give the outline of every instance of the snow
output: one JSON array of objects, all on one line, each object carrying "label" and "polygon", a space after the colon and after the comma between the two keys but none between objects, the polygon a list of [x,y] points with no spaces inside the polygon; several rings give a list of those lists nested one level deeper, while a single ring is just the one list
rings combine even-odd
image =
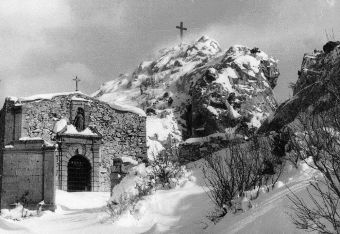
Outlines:
[{"label": "snow", "polygon": [[137,166],[133,167],[129,172],[122,180],[121,182],[112,189],[112,195],[109,200],[110,202],[114,201],[118,203],[119,203],[120,199],[125,198],[130,198],[134,196],[138,195],[138,191],[136,187],[136,184],[141,183],[145,177],[146,177],[149,170],[145,165],[146,164],[142,163]]},{"label": "snow", "polygon": [[[13,233],[20,233],[21,229],[26,233],[107,233],[232,233],[238,232],[249,233],[273,233],[282,232],[289,233],[293,232],[287,218],[282,218],[285,214],[283,209],[288,203],[284,201],[287,190],[285,185],[292,186],[302,190],[306,185],[311,176],[311,168],[305,163],[301,163],[298,171],[291,170],[288,175],[276,183],[274,190],[266,194],[262,194],[259,200],[255,202],[254,207],[246,212],[238,215],[229,215],[215,225],[210,222],[207,217],[214,207],[206,192],[209,191],[204,182],[202,172],[204,159],[187,165],[189,172],[177,187],[169,190],[159,190],[145,197],[134,206],[134,212],[126,212],[118,220],[113,223],[105,209],[106,202],[116,200],[126,193],[132,196],[136,193],[136,183],[144,180],[148,170],[143,163],[136,166],[123,179],[121,183],[114,187],[111,199],[109,193],[90,192],[70,193],[57,190],[57,212],[45,212],[42,217],[37,217],[23,220],[16,224],[0,218],[0,233],[6,232],[7,227],[14,228]],[[198,64],[202,63],[202,57],[216,55],[220,50],[218,44],[207,37],[203,37],[191,45],[183,44],[165,51],[162,57],[155,61],[155,67],[163,71],[152,74],[161,87],[149,88],[148,94],[153,95],[156,99],[165,93],[164,87],[170,86],[166,91],[174,95],[183,95],[174,99],[172,109],[164,109],[170,113],[162,118],[156,116],[148,116],[146,121],[148,156],[150,160],[164,149],[161,142],[167,140],[169,134],[178,141],[182,140],[177,109],[187,103],[188,95],[177,90],[176,83],[170,83],[178,79],[186,73],[192,72]],[[148,61],[140,64],[135,76],[124,75],[112,81],[106,82],[93,96],[99,96],[99,100],[109,103],[112,108],[145,116],[145,112],[137,107],[147,98],[140,94],[139,86],[142,80],[150,76],[146,70],[153,62]],[[233,46],[234,56],[242,70],[253,75],[258,72],[259,60],[265,58],[266,54],[258,53],[256,58],[249,55],[249,49],[243,46]],[[215,82],[222,84],[223,88],[229,92],[235,92],[232,85],[239,77],[235,69],[228,67],[222,69]],[[202,143],[207,142],[216,137],[227,138],[226,133],[216,133],[206,137],[186,139],[185,143]],[[78,133],[73,125],[68,125],[65,121],[58,124],[55,128],[60,131],[66,126],[66,133],[73,134],[84,134]],[[282,229],[273,231],[261,224],[271,222],[277,224],[283,220],[284,224],[276,225]],[[229,112],[235,119],[241,115],[230,106]],[[129,157],[122,157],[123,161],[137,165],[136,161]],[[221,55],[213,61],[207,62],[214,65],[218,59],[223,59]],[[175,61],[179,61],[182,66],[174,68]],[[256,116],[253,125],[257,125],[260,117]],[[216,109],[210,106],[209,111],[217,113]],[[253,90],[255,89],[244,85],[244,89]],[[225,129],[229,134],[234,129]],[[242,199],[244,204],[250,201]],[[94,134],[88,129],[87,134]],[[187,82],[195,82],[195,78]],[[199,51],[205,55],[200,55]]]},{"label": "snow", "polygon": [[248,127],[254,127],[259,128],[262,124],[262,122],[266,119],[267,115],[266,114],[262,112],[252,111],[251,113],[253,116],[250,122],[251,123],[247,123]]},{"label": "snow", "polygon": [[225,71],[228,75],[228,77],[235,79],[239,78],[238,74],[237,74],[236,70],[230,67],[227,67],[225,70]]},{"label": "snow", "polygon": [[121,158],[124,164],[125,163],[130,163],[134,165],[137,165],[138,163],[138,162],[130,157],[124,156],[121,157]]},{"label": "snow", "polygon": [[[259,198],[253,201],[253,208],[243,213],[236,215],[228,214],[216,225],[210,225],[206,232],[207,233],[221,234],[228,233],[254,233],[258,234],[265,233],[304,233],[306,232],[297,230],[293,224],[289,215],[290,212],[289,207],[291,203],[287,196],[292,191],[303,198],[309,199],[305,188],[309,185],[309,181],[318,173],[304,161],[298,163],[298,169],[289,164],[286,166],[280,181],[278,181],[275,189],[270,191],[269,193],[261,194]],[[311,158],[307,159],[308,163],[311,161]]]},{"label": "snow", "polygon": [[[107,83],[102,84],[99,90],[104,93],[114,92],[122,88],[125,88],[129,81],[127,78],[119,78],[111,81],[105,82]],[[93,96],[95,96],[95,94],[90,95]]]},{"label": "snow", "polygon": [[261,52],[256,53],[256,58],[259,60],[268,60],[269,58],[269,56],[265,53],[263,51],[259,51]]},{"label": "snow", "polygon": [[219,73],[218,79],[217,79],[213,82],[216,83],[222,84],[222,85],[226,91],[227,90],[229,93],[234,92],[235,92],[229,80],[229,77],[235,78],[235,74],[237,79],[237,75],[236,75],[234,70],[232,69],[225,69],[220,75]]},{"label": "snow", "polygon": [[236,119],[240,117],[242,116],[230,105],[229,106],[229,111],[235,120]]},{"label": "snow", "polygon": [[[159,190],[145,197],[136,204],[133,212],[126,212],[113,223],[105,209],[106,204],[109,199],[110,193],[104,192],[77,192],[73,193],[57,190],[56,198],[57,206],[56,212],[43,212],[43,216],[29,218],[16,222],[0,217],[0,233],[8,233],[17,234],[21,233],[54,234],[61,233],[65,234],[120,233],[128,234],[147,233],[207,233],[211,234],[238,233],[305,233],[296,229],[292,223],[288,214],[290,202],[287,196],[290,192],[287,187],[303,198],[307,197],[305,189],[311,178],[317,175],[315,170],[308,165],[313,161],[309,158],[305,161],[299,162],[297,170],[292,165],[287,165],[281,178],[274,189],[260,195],[258,199],[251,201],[253,207],[249,209],[249,200],[242,198],[242,205],[249,210],[237,214],[229,213],[216,224],[214,224],[206,218],[214,210],[214,206],[206,193],[209,189],[203,179],[202,168],[204,164],[203,159],[187,165],[188,171],[180,185],[171,190]],[[144,176],[147,171],[143,163],[134,168],[113,191],[112,199],[127,191],[132,192],[136,181]]]},{"label": "snow", "polygon": [[239,84],[238,87],[243,90],[245,90],[249,92],[254,91],[254,88],[251,86]]},{"label": "snow", "polygon": [[67,126],[67,119],[64,118],[59,120],[55,123],[53,130],[54,133],[58,133],[65,129]]},{"label": "snow", "polygon": [[175,117],[171,110],[168,110],[171,112],[164,118],[159,118],[156,116],[149,116],[146,121],[146,128],[147,136],[148,138],[153,137],[156,135],[158,140],[160,141],[164,141],[168,138],[169,134],[174,138],[178,140],[181,140],[181,132],[179,131]]},{"label": "snow", "polygon": [[141,109],[140,108],[128,105],[116,102],[110,102],[109,105],[113,108],[121,111],[125,111],[137,114],[141,116],[146,116],[146,113]]},{"label": "snow", "polygon": [[14,97],[10,97],[9,96],[10,100],[17,102],[15,101],[24,102],[34,101],[41,100],[50,100],[55,97],[60,96],[65,96],[75,94],[79,94],[86,95],[79,91],[75,91],[77,92],[66,92],[56,93],[40,94],[34,95],[27,97],[18,97],[20,98]]},{"label": "snow", "polygon": [[92,132],[89,128],[87,128],[80,132],[78,132],[74,125],[67,125],[67,128],[65,132],[62,133],[64,134],[75,135],[92,136],[97,136],[97,134]]},{"label": "snow", "polygon": [[284,185],[286,184],[281,181],[277,181],[275,184],[275,188],[280,188],[284,186],[286,186]]},{"label": "snow", "polygon": [[23,137],[19,138],[19,141],[31,141],[38,140],[42,140],[42,138],[40,137],[31,137],[25,136],[27,137]]},{"label": "snow", "polygon": [[56,196],[57,212],[64,210],[77,209],[77,210],[82,209],[88,209],[106,206],[108,199],[109,201],[110,193],[108,192],[68,192],[60,190],[56,190]]},{"label": "snow", "polygon": [[253,57],[254,56],[247,55],[243,55],[245,56],[240,56],[233,61],[240,67],[240,68],[244,70],[244,69],[248,70],[248,74],[252,76],[255,76],[259,71],[259,69],[260,61]]},{"label": "snow", "polygon": [[216,108],[213,107],[209,105],[208,107],[207,105],[207,109],[213,114],[217,116],[219,115],[218,110],[217,112]]},{"label": "snow", "polygon": [[116,99],[118,97],[113,94],[108,93],[101,96],[99,99],[100,100],[109,104],[112,108],[117,110],[129,112],[134,113],[141,116],[146,116],[146,113],[141,109],[137,107],[131,105],[125,104],[124,100],[123,102],[122,102]]},{"label": "snow", "polygon": [[147,148],[148,146],[147,152],[148,158],[149,160],[153,160],[159,153],[165,149],[162,144],[158,141],[157,140],[153,140],[149,139],[147,142]]},{"label": "snow", "polygon": [[89,102],[91,100],[86,99],[73,96],[71,99],[71,100],[76,101],[85,101]]},{"label": "snow", "polygon": [[212,138],[221,138],[225,140],[226,140],[226,134],[224,133],[213,133],[215,134],[211,134],[205,137],[191,138],[189,138],[184,142],[188,144],[197,143],[202,143],[211,141]]},{"label": "snow", "polygon": [[149,67],[152,63],[154,61],[144,61],[140,64],[140,68],[143,70],[147,67]]}]

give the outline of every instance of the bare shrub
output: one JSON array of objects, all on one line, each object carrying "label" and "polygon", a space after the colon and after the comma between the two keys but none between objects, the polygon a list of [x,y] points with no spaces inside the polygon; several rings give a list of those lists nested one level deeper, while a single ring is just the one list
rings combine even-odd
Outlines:
[{"label": "bare shrub", "polygon": [[162,144],[166,147],[158,156],[154,156],[154,159],[151,161],[146,169],[146,173],[137,180],[136,178],[135,191],[132,195],[126,192],[122,193],[115,201],[111,201],[107,204],[108,212],[113,219],[114,220],[128,210],[131,214],[135,213],[137,203],[141,200],[146,196],[151,194],[154,190],[161,189],[169,189],[176,185],[179,177],[182,175],[183,170],[180,166],[178,162],[178,148],[176,143],[174,139],[169,135],[167,140]]},{"label": "bare shrub", "polygon": [[240,204],[235,204],[240,201],[242,197],[252,200],[256,199],[259,195],[260,188],[265,185],[268,189],[273,187],[280,177],[284,167],[284,148],[276,142],[268,137],[264,137],[254,136],[250,141],[243,143],[230,144],[228,148],[206,157],[206,164],[203,170],[205,181],[210,190],[208,194],[218,209],[212,214],[208,218],[214,222],[219,218],[223,216],[230,210],[236,212]]},{"label": "bare shrub", "polygon": [[226,207],[230,208],[232,205],[232,201],[235,197],[240,195],[247,190],[258,187],[262,184],[263,172],[262,174],[263,168],[261,158],[254,155],[249,154],[249,147],[246,147],[242,144],[235,144],[224,150],[222,154],[218,155],[210,155],[204,159],[206,159],[206,167],[203,168],[204,177],[206,181],[207,186],[211,188],[210,192],[208,194],[217,207],[222,208]]},{"label": "bare shrub", "polygon": [[[310,166],[319,171],[321,175],[311,182],[307,191],[309,200],[303,199],[293,193],[289,197],[293,204],[291,208],[293,212],[291,216],[293,221],[297,228],[312,231],[317,231],[321,233],[340,233],[340,218],[339,214],[340,188],[340,121],[339,100],[335,97],[336,101],[330,104],[336,106],[327,110],[320,108],[316,108],[308,113],[299,116],[298,120],[300,125],[301,130],[293,136],[291,140],[294,152],[300,160],[304,160]],[[312,163],[306,160],[307,157],[312,157]]]}]

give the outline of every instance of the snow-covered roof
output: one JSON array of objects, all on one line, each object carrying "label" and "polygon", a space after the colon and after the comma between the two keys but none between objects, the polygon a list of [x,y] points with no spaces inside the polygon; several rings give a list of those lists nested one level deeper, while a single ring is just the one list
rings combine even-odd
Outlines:
[{"label": "snow-covered roof", "polygon": [[[11,96],[7,98],[11,101],[12,101],[16,102],[15,106],[21,105],[21,102],[28,102],[46,100],[50,100],[55,97],[60,96],[76,95],[78,94],[90,97],[87,95],[79,91],[74,91],[76,92],[66,92],[56,93],[38,94],[26,97],[15,97]],[[117,110],[129,112],[137,114],[141,116],[146,116],[146,114],[142,109],[127,104],[116,102],[118,101],[110,101],[97,99],[98,100],[106,103],[110,105],[112,108]],[[79,97],[74,96],[70,99],[76,101],[88,101],[90,100]],[[96,98],[92,97],[91,98],[95,99]]]},{"label": "snow-covered roof", "polygon": [[26,136],[28,137],[23,137],[19,138],[19,141],[31,141],[40,140],[44,140],[40,137],[30,137]]},{"label": "snow-covered roof", "polygon": [[70,99],[73,101],[81,101],[90,102],[90,100],[82,98],[81,98],[74,96]]},{"label": "snow-covered roof", "polygon": [[42,100],[50,100],[55,97],[60,96],[65,96],[75,94],[79,94],[87,96],[87,95],[79,91],[74,91],[76,92],[66,92],[56,93],[38,94],[26,97],[8,97],[11,101],[18,102],[26,102]]}]

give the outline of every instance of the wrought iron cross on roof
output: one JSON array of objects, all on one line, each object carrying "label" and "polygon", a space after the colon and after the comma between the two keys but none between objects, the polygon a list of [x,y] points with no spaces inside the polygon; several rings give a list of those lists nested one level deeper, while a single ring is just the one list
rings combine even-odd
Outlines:
[{"label": "wrought iron cross on roof", "polygon": [[181,42],[183,39],[183,31],[186,31],[188,29],[184,27],[183,26],[183,22],[180,22],[180,26],[176,26],[176,28],[180,30],[180,32]]},{"label": "wrought iron cross on roof", "polygon": [[77,78],[73,79],[76,83],[76,90],[74,91],[79,91],[78,88],[78,82],[81,81],[77,76],[75,77]]}]

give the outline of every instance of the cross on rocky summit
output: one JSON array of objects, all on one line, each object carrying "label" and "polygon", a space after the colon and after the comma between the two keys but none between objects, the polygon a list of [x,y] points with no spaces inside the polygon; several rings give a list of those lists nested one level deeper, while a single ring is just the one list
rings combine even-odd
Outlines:
[{"label": "cross on rocky summit", "polygon": [[186,31],[188,29],[184,27],[183,26],[183,22],[180,22],[180,26],[176,26],[176,28],[180,30],[180,32],[181,42],[183,39],[183,31]]}]

